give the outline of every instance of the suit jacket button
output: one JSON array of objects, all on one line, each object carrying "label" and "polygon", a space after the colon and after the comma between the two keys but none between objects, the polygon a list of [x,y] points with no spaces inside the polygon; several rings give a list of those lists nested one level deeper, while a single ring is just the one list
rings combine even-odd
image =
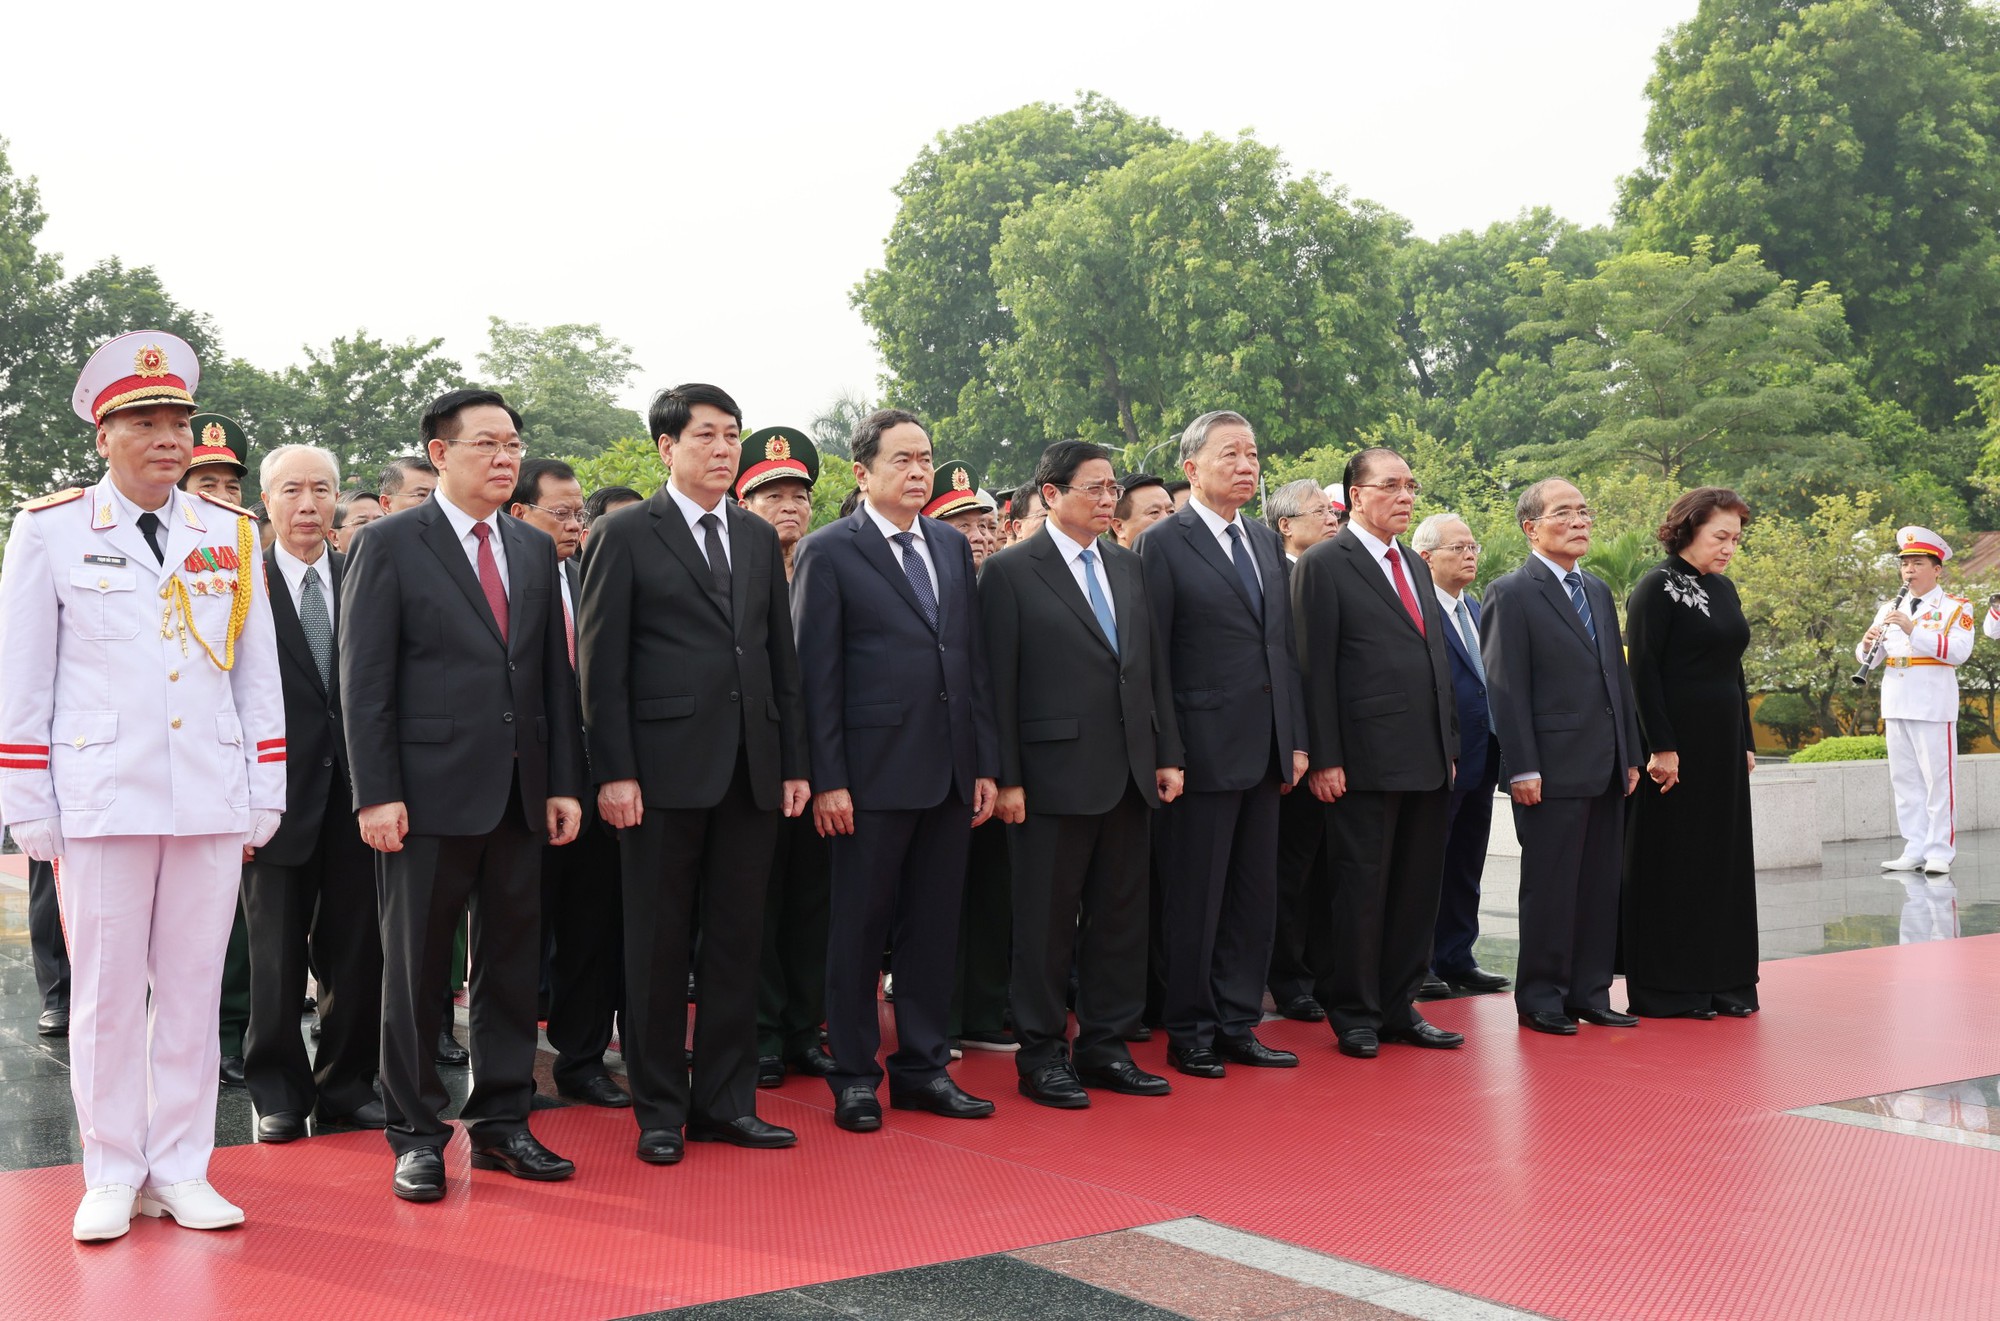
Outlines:
[{"label": "suit jacket button", "polygon": [[937,649],[941,653],[945,652],[946,648],[944,644],[939,644]]},{"label": "suit jacket button", "polygon": [[729,694],[729,699],[734,702],[739,700],[739,692],[735,691],[731,691]]},{"label": "suit jacket button", "polygon": [[735,648],[735,654],[741,657],[744,653],[742,647],[739,646]]},{"label": "suit jacket button", "polygon": [[510,672],[514,672],[518,669],[516,663],[509,661],[508,666]]},{"label": "suit jacket button", "polygon": [[333,760],[330,756],[322,758],[322,766],[325,768],[329,768],[333,766]]},{"label": "suit jacket button", "polygon": [[948,701],[948,692],[940,692],[939,697],[941,701]]},{"label": "suit jacket button", "polygon": [[330,708],[327,713],[329,720],[338,721],[338,712]]},{"label": "suit jacket button", "polygon": [[1266,684],[1261,686],[1264,693],[1272,693],[1272,685]]},{"label": "suit jacket button", "polygon": [[502,718],[504,723],[512,723],[514,720],[514,713],[510,712],[504,712]]}]

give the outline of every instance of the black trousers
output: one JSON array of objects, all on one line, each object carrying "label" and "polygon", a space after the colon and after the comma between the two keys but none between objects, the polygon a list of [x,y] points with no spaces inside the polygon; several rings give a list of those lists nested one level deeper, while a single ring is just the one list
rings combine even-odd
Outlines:
[{"label": "black trousers", "polygon": [[52,863],[30,860],[28,882],[30,943],[35,978],[44,1011],[68,1010],[69,1006],[71,974]]},{"label": "black trousers", "polygon": [[[720,803],[708,809],[645,808],[641,825],[619,831],[623,888],[626,988],[622,1045],[640,1130],[680,1129],[691,1119],[724,1122],[755,1114],[757,994],[764,900],[780,814],[754,805],[745,761],[739,750],[735,773]],[[696,922],[700,931],[694,971],[700,999],[694,1030],[692,1079],[686,1061],[689,953]]]},{"label": "black trousers", "polygon": [[1472,950],[1477,938],[1483,869],[1489,843],[1498,763],[1497,743],[1489,740],[1487,765],[1471,776],[1462,773],[1450,796],[1439,905],[1433,933],[1432,969],[1442,977],[1468,973],[1477,964]]},{"label": "black trousers", "polygon": [[1429,965],[1442,867],[1449,789],[1443,784],[1434,790],[1403,792],[1350,791],[1339,799],[1330,817],[1330,846],[1333,869],[1333,965],[1320,982],[1318,996],[1336,1033],[1357,1028],[1398,1030],[1414,1023],[1413,1001]]},{"label": "black trousers", "polygon": [[[224,1057],[244,1056],[251,1007],[249,942],[246,916],[240,891],[225,952],[218,1012],[218,1023],[221,1052]],[[300,1003],[294,1007],[296,1012],[303,1008],[303,986],[300,986]]]},{"label": "black trousers", "polygon": [[377,854],[375,869],[383,955],[383,1017],[380,1077],[388,1121],[386,1139],[398,1156],[420,1148],[442,1149],[452,1131],[437,1115],[449,1100],[433,1062],[444,1007],[437,992],[448,976],[458,918],[469,907],[469,1039],[473,1084],[460,1116],[475,1144],[497,1143],[526,1128],[535,1084],[541,838],[523,825],[518,780],[495,830],[482,836],[407,836],[397,853]]},{"label": "black trousers", "polygon": [[948,1031],[954,1038],[962,1032],[996,1034],[1005,1032],[1009,1019],[1009,989],[1013,916],[1011,892],[1010,838],[1008,828],[994,816],[971,832],[959,930],[957,973]]},{"label": "black trousers", "polygon": [[1166,993],[1162,1019],[1173,1046],[1181,1050],[1212,1047],[1217,1036],[1236,1038],[1249,1034],[1261,1019],[1262,996],[1275,924],[1279,781],[1270,774],[1256,787],[1239,791],[1187,793],[1159,810],[1157,845],[1161,852],[1162,903]]},{"label": "black trousers", "polygon": [[[372,852],[361,839],[344,778],[336,776],[313,854],[300,866],[281,866],[254,860],[243,867],[242,893],[250,960],[250,1009],[245,1041],[245,1080],[259,1114],[320,1112],[329,1117],[346,1116],[373,1099],[380,1056],[383,964]],[[309,949],[318,981],[318,1013],[323,1032],[309,1061],[300,1025]]]},{"label": "black trousers", "polygon": [[1067,989],[1073,966],[1077,981],[1076,1034],[1071,1057],[1080,1067],[1100,1067],[1131,1061],[1123,1036],[1138,1024],[1145,1000],[1150,810],[1135,786],[1128,786],[1124,798],[1110,812],[1095,816],[1030,814],[1022,825],[1010,827],[1013,861],[1013,949],[1011,991],[1015,1028],[1021,1044],[1016,1066],[1024,1076],[1063,1056],[1068,1045]]},{"label": "black trousers", "polygon": [[1616,956],[1626,803],[1622,773],[1607,792],[1590,798],[1547,798],[1533,807],[1512,807],[1522,847],[1519,900],[1520,948],[1515,991],[1516,1008],[1523,1013],[1560,1013],[1571,1008],[1607,1010]]},{"label": "black trousers", "polygon": [[1267,986],[1280,1008],[1299,997],[1313,995],[1319,979],[1330,970],[1332,957],[1331,913],[1331,868],[1327,845],[1329,805],[1318,801],[1302,783],[1280,799],[1277,862],[1277,914]]},{"label": "black trousers", "polygon": [[830,1048],[837,1068],[827,1079],[835,1095],[850,1085],[878,1086],[885,1072],[876,1058],[881,1045],[876,993],[885,942],[891,952],[898,1048],[886,1062],[892,1090],[920,1088],[943,1074],[949,1061],[948,1017],[954,979],[960,908],[970,835],[971,805],[949,791],[941,803],[925,810],[855,811],[855,832],[832,840],[832,894],[828,944],[826,1002]]},{"label": "black trousers", "polygon": [[831,865],[829,844],[818,833],[809,810],[798,817],[779,821],[765,902],[757,1013],[757,1054],[794,1061],[819,1044],[819,1030],[824,1021]]},{"label": "black trousers", "polygon": [[577,1087],[595,1077],[608,1075],[603,1058],[613,1036],[615,1019],[623,1000],[622,863],[616,833],[593,817],[577,839],[566,847],[544,846],[542,869],[543,929],[553,940],[546,1033],[556,1055],[552,1077],[559,1086]]}]

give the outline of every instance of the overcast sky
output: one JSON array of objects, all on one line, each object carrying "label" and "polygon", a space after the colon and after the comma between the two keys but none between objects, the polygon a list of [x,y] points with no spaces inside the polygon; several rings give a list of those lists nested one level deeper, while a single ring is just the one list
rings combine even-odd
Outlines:
[{"label": "overcast sky", "polygon": [[527,323],[596,322],[632,346],[642,374],[631,403],[674,381],[712,380],[736,394],[750,426],[804,422],[840,389],[872,391],[880,366],[848,291],[881,254],[902,172],[939,130],[1025,103],[1095,90],[1188,136],[1251,130],[1289,160],[1405,215],[1424,236],[1484,225],[1539,203],[1586,224],[1608,219],[1618,177],[1639,163],[1646,77],[1660,39],[1696,10],[1695,0],[1436,0],[1432,2],[851,4],[515,3],[139,4],[9,5],[0,124],[16,172],[38,176],[49,221],[41,237],[73,274],[106,255],[156,267],[176,298],[217,318],[229,352],[273,370],[358,327],[388,339],[444,335],[447,350],[473,370],[489,314]]}]

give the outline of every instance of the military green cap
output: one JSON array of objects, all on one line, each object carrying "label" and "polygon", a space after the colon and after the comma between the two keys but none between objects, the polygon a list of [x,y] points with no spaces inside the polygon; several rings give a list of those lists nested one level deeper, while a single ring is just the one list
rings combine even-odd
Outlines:
[{"label": "military green cap", "polygon": [[983,507],[978,498],[978,484],[976,475],[970,465],[954,459],[936,467],[930,502],[921,511],[926,517],[943,518]]},{"label": "military green cap", "polygon": [[233,467],[240,477],[248,477],[248,468],[240,456],[248,453],[247,438],[241,425],[232,418],[214,413],[196,413],[190,419],[195,441],[189,471],[205,465],[221,464]]},{"label": "military green cap", "polygon": [[812,440],[802,431],[790,427],[777,426],[759,429],[743,441],[734,493],[739,500],[771,481],[786,479],[803,481],[809,489],[815,484],[820,466],[820,457]]}]

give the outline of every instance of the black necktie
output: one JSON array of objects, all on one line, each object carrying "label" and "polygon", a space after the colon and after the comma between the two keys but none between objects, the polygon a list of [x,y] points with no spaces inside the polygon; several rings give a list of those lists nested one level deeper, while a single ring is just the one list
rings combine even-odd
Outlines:
[{"label": "black necktie", "polygon": [[157,562],[164,564],[163,545],[158,536],[162,527],[161,520],[151,511],[141,513],[137,521],[140,529]]},{"label": "black necktie", "polygon": [[1584,591],[1580,574],[1574,570],[1565,575],[1564,581],[1573,604],[1588,635],[1593,644],[1597,642],[1597,632],[1591,610]]},{"label": "black necktie", "polygon": [[1238,574],[1253,603],[1253,607],[1261,614],[1263,602],[1263,592],[1242,532],[1234,523],[1225,529],[1232,543],[1231,557]]},{"label": "black necktie", "polygon": [[699,521],[704,528],[705,553],[710,566],[715,590],[725,603],[729,603],[731,591],[731,568],[720,537],[720,519],[716,513],[703,514]]}]

